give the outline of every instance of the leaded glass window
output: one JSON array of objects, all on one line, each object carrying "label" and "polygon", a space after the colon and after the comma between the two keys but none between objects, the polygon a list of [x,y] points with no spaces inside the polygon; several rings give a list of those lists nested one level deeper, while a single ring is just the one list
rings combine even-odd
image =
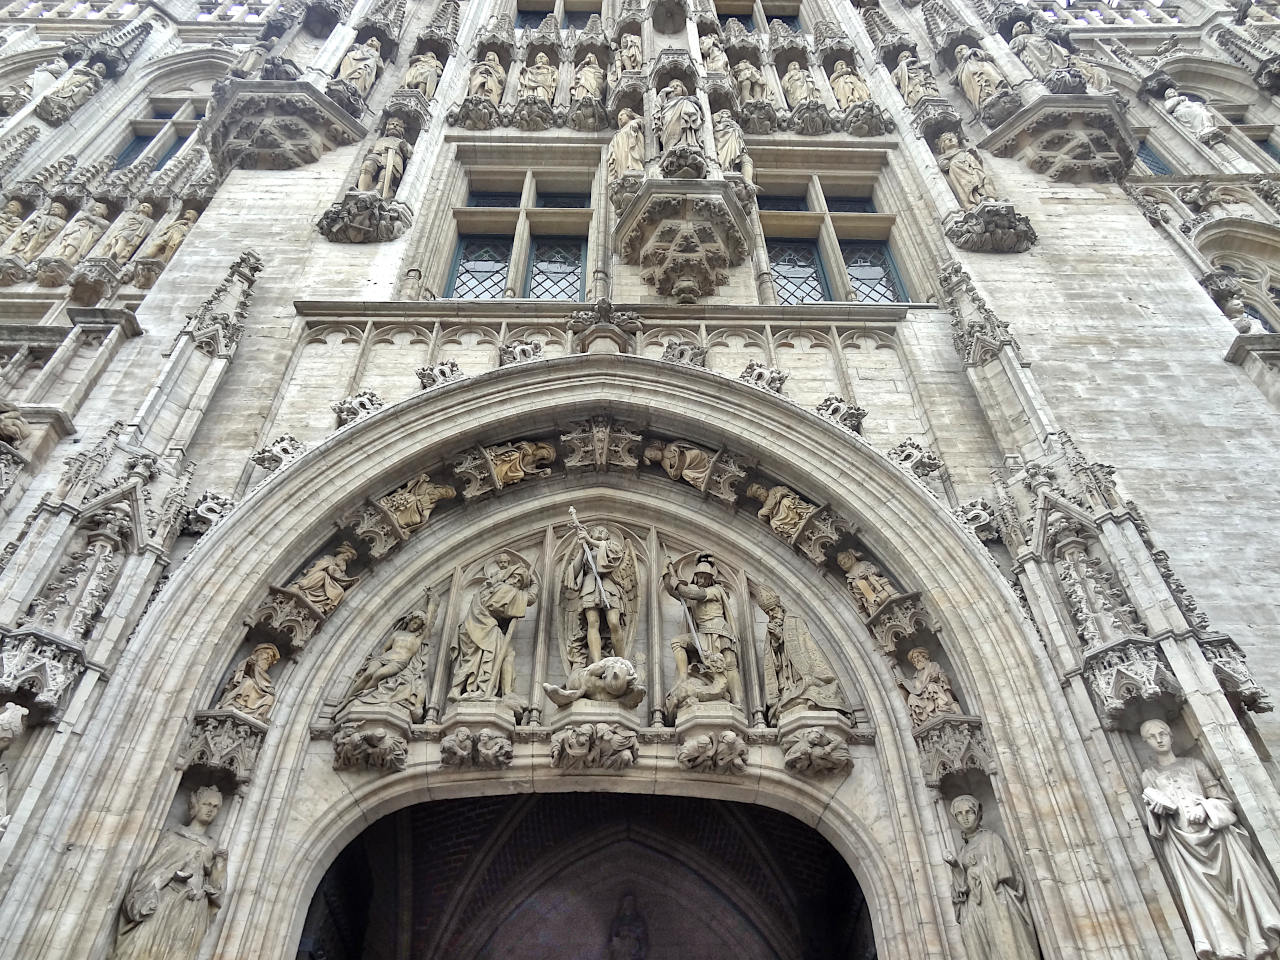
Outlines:
[{"label": "leaded glass window", "polygon": [[177,135],[157,162],[155,169],[159,170],[164,167],[166,163],[176,155],[186,142],[188,135]]},{"label": "leaded glass window", "polygon": [[895,266],[886,245],[882,243],[842,241],[840,247],[846,271],[854,297],[858,301],[876,303],[903,302],[907,300]]},{"label": "leaded glass window", "polygon": [[464,236],[459,239],[458,249],[448,296],[457,298],[478,299],[500,299],[505,291],[512,249],[512,241],[510,237]]},{"label": "leaded glass window", "polygon": [[792,304],[818,302],[830,299],[816,242],[793,240],[768,241],[770,266],[780,304]]},{"label": "leaded glass window", "polygon": [[534,237],[531,244],[530,260],[526,295],[531,299],[548,300],[580,300],[582,296],[586,243],[583,237]]},{"label": "leaded glass window", "polygon": [[1139,143],[1137,154],[1139,158],[1153,175],[1163,176],[1170,175],[1172,171],[1165,161],[1144,140]]}]

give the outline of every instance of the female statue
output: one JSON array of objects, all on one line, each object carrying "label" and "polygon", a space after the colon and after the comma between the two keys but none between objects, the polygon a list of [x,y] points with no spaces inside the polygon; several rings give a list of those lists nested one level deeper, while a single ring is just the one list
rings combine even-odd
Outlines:
[{"label": "female statue", "polygon": [[939,138],[939,166],[946,176],[961,207],[966,210],[976,207],[985,200],[992,200],[998,198],[995,189],[976,149],[961,147],[955,132],[945,132]]},{"label": "female statue", "polygon": [[610,141],[607,158],[607,172],[610,180],[619,179],[625,172],[642,170],[644,162],[644,136],[643,121],[635,112],[628,108],[622,108],[618,113],[618,131]]},{"label": "female statue", "polygon": [[518,83],[518,95],[520,99],[534,97],[551,104],[554,100],[558,76],[557,68],[552,66],[546,53],[538,52],[532,65],[526,64],[521,72]]},{"label": "female statue", "polygon": [[417,90],[423,94],[428,100],[433,98],[443,71],[443,67],[433,50],[412,57],[405,77],[404,84],[408,88]]},{"label": "female statue", "polygon": [[339,66],[338,78],[351,84],[362,99],[367,98],[375,83],[383,64],[380,55],[380,43],[376,37],[371,37],[362,44],[353,44]]},{"label": "female statue", "polygon": [[989,55],[982,51],[960,44],[955,49],[955,57],[957,65],[956,76],[961,88],[972,105],[976,108],[981,107],[1001,90],[1007,88],[1008,84],[997,70]]},{"label": "female statue", "polygon": [[605,96],[605,72],[600,66],[594,53],[587,53],[576,69],[570,92],[571,103],[575,103],[584,97],[588,97],[603,101]]},{"label": "female statue", "polygon": [[453,667],[449,700],[496,700],[514,696],[514,654],[511,638],[516,623],[536,601],[533,574],[527,565],[509,554],[501,553],[486,565],[484,584],[471,596],[465,618],[450,649],[450,657]]},{"label": "female statue", "polygon": [[217,849],[206,833],[219,811],[223,798],[217,787],[205,786],[192,791],[189,799],[187,826],[165,832],[127,891],[122,907],[113,960],[188,960],[196,954],[216,910],[220,907],[225,876],[225,852]]},{"label": "female statue", "polygon": [[997,834],[981,827],[982,809],[980,802],[972,796],[962,795],[951,803],[951,813],[962,832],[962,846],[957,855],[947,854],[944,859],[952,868],[952,902],[967,956],[987,960],[1039,960],[1040,953],[1022,880],[1005,841]]},{"label": "female statue", "polygon": [[677,79],[671,81],[659,94],[661,120],[660,133],[663,152],[682,146],[692,148],[701,152],[702,148],[700,134],[703,122],[702,109],[696,97],[689,94],[683,82]]},{"label": "female statue", "polygon": [[1207,765],[1198,759],[1177,757],[1172,750],[1172,732],[1165,721],[1156,718],[1141,725],[1140,734],[1155,754],[1155,762],[1141,771],[1142,799],[1147,811],[1147,826],[1170,871],[1184,907],[1196,956],[1208,960],[1264,960],[1280,946],[1280,893],[1265,867],[1256,859],[1249,834],[1239,825],[1232,803]]},{"label": "female statue", "polygon": [[842,109],[848,109],[852,104],[871,100],[870,90],[862,77],[843,60],[838,60],[834,64],[829,78],[836,101]]},{"label": "female statue", "polygon": [[815,83],[808,70],[801,67],[798,61],[791,61],[782,79],[782,85],[789,107],[793,110],[806,101],[819,99]]},{"label": "female statue", "polygon": [[322,556],[312,563],[297,580],[290,584],[290,588],[299,592],[322,612],[327,614],[337,607],[345,595],[345,591],[359,582],[359,577],[346,577],[346,568],[349,562],[356,557],[356,549],[344,541],[333,554]]},{"label": "female statue", "polygon": [[476,64],[472,69],[468,87],[468,97],[486,97],[495,107],[500,104],[506,81],[506,74],[496,52],[490,51],[485,54],[484,59]]},{"label": "female statue", "polygon": [[729,110],[722,110],[713,115],[713,129],[718,161],[723,172],[740,171],[748,183],[753,181],[753,163],[746,149],[744,133]]},{"label": "female statue", "polygon": [[217,705],[217,709],[233,709],[253,718],[266,721],[277,697],[268,671],[281,657],[274,644],[264,643],[256,646],[247,658],[241,662],[228,682]]}]

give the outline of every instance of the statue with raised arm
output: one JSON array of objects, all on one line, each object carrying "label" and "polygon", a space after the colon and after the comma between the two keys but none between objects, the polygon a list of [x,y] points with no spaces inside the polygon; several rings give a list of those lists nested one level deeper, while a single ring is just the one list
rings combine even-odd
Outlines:
[{"label": "statue with raised arm", "polygon": [[536,586],[531,568],[516,556],[501,551],[484,565],[484,582],[471,595],[463,621],[449,650],[452,674],[449,696],[450,701],[515,700],[515,657],[512,638],[516,624],[536,602]]},{"label": "statue with raised arm", "polygon": [[897,64],[892,73],[892,77],[907,106],[912,108],[923,98],[941,96],[931,73],[911,51],[905,50],[900,53]]},{"label": "statue with raised arm", "polygon": [[868,85],[858,72],[851,67],[845,60],[837,60],[833,65],[829,78],[834,97],[841,109],[847,109],[855,103],[872,100]]},{"label": "statue with raised arm", "polygon": [[679,681],[687,680],[692,662],[708,666],[706,662],[712,656],[722,657],[723,675],[731,701],[740,706],[744,705],[743,686],[739,668],[738,641],[730,620],[732,601],[728,591],[717,580],[717,568],[712,553],[698,555],[691,581],[680,579],[669,560],[663,579],[664,590],[684,607],[689,632],[675,636],[670,642],[674,657]]},{"label": "statue with raised arm", "polygon": [[606,655],[624,658],[628,656],[638,623],[638,566],[632,543],[600,523],[586,529],[573,513],[572,518],[572,542],[563,562],[560,578],[560,603],[562,642],[566,668],[570,670],[597,663]]},{"label": "statue with raised arm", "polygon": [[605,97],[606,89],[605,73],[594,53],[587,53],[580,64],[576,67],[573,81],[570,91],[570,102],[575,103],[584,98],[592,98],[603,101]]}]

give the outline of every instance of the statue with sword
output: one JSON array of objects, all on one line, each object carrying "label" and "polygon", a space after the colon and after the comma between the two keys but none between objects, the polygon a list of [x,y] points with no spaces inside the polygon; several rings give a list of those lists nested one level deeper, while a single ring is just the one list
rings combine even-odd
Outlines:
[{"label": "statue with sword", "polygon": [[729,695],[733,703],[742,706],[744,702],[736,636],[731,621],[731,600],[726,589],[718,580],[714,557],[710,553],[699,554],[690,582],[682,579],[676,573],[673,563],[668,559],[663,580],[665,590],[682,604],[689,633],[672,638],[671,646],[675,659],[679,683],[689,678],[691,665],[696,663],[701,672],[707,671],[713,663],[717,668],[722,662]]},{"label": "statue with sword", "polygon": [[606,655],[627,658],[636,629],[638,588],[637,565],[634,548],[628,539],[597,523],[588,528],[578,519],[576,508],[570,507],[570,520],[573,545],[566,555],[560,579],[561,585],[562,632],[566,672],[596,663]]}]

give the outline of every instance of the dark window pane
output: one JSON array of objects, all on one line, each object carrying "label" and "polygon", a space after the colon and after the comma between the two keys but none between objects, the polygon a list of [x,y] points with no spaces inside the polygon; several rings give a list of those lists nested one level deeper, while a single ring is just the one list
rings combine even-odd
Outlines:
[{"label": "dark window pane", "polygon": [[566,11],[564,18],[564,27],[572,27],[577,30],[584,30],[592,14],[592,11]]},{"label": "dark window pane", "polygon": [[582,295],[583,268],[586,242],[583,238],[558,238],[536,237],[532,241],[527,295],[531,298],[543,300],[580,300]]},{"label": "dark window pane", "polygon": [[512,239],[504,237],[464,237],[460,238],[449,296],[458,298],[489,299],[501,298],[505,289],[512,247]]},{"label": "dark window pane", "polygon": [[1268,138],[1259,139],[1254,141],[1266,154],[1276,162],[1280,163],[1280,149]]},{"label": "dark window pane", "polygon": [[747,32],[755,32],[754,18],[749,14],[744,15],[719,15],[718,18],[721,24],[722,29],[728,29],[728,22],[732,19],[736,19],[740,22]]},{"label": "dark window pane", "polygon": [[843,241],[840,245],[843,260],[854,297],[858,301],[876,303],[907,301],[895,267],[886,245],[882,243]]},{"label": "dark window pane", "polygon": [[777,211],[805,211],[809,209],[806,198],[802,196],[758,195],[757,202],[759,209]]},{"label": "dark window pane", "polygon": [[162,168],[183,146],[187,140],[187,136],[176,136],[168,148],[160,158],[157,163],[156,170]]},{"label": "dark window pane", "polygon": [[526,10],[522,9],[517,11],[515,27],[536,30],[541,24],[547,15],[553,12],[552,10]]},{"label": "dark window pane", "polygon": [[1171,169],[1159,155],[1143,139],[1138,148],[1138,158],[1145,164],[1152,174],[1162,176],[1172,174]]},{"label": "dark window pane", "polygon": [[798,33],[802,31],[801,21],[799,15],[781,15],[765,14],[768,21],[778,20],[782,22],[792,30]]},{"label": "dark window pane", "polygon": [[590,198],[588,194],[568,193],[545,193],[539,192],[537,198],[537,206],[545,208],[586,208],[590,206]]},{"label": "dark window pane", "polygon": [[476,191],[468,194],[467,207],[516,207],[520,205],[521,194],[517,192],[494,192]]},{"label": "dark window pane", "polygon": [[768,241],[770,263],[779,301],[783,304],[795,304],[825,301],[830,299],[822,270],[816,241]]},{"label": "dark window pane", "polygon": [[870,197],[861,198],[857,197],[833,197],[827,196],[826,201],[829,212],[868,213],[876,213],[873,201]]},{"label": "dark window pane", "polygon": [[1244,306],[1244,312],[1249,316],[1257,320],[1265,332],[1272,333],[1276,332],[1274,327],[1261,313],[1255,306],[1245,301]]},{"label": "dark window pane", "polygon": [[114,168],[119,169],[124,167],[136,160],[151,142],[152,135],[135,135],[118,155],[115,161]]}]

